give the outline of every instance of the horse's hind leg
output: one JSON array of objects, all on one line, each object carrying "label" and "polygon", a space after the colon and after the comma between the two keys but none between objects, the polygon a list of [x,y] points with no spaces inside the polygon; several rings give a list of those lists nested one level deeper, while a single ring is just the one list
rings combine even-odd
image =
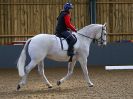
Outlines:
[{"label": "horse's hind leg", "polygon": [[25,68],[25,74],[22,78],[17,87],[17,90],[19,90],[22,85],[25,85],[27,81],[27,77],[29,73],[37,64],[37,62],[32,60]]},{"label": "horse's hind leg", "polygon": [[68,71],[67,75],[58,81],[57,82],[58,87],[63,81],[64,83],[64,81],[69,79],[73,73],[73,71],[76,61],[72,61],[74,62],[69,62],[68,65]]},{"label": "horse's hind leg", "polygon": [[42,60],[38,65],[38,69],[39,73],[42,77],[45,83],[47,84],[48,88],[52,88],[52,86],[46,77],[44,71],[44,62]]}]

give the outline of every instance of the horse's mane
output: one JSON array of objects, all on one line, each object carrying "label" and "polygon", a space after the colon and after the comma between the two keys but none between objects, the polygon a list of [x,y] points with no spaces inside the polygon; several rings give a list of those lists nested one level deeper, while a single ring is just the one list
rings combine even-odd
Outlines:
[{"label": "horse's mane", "polygon": [[89,25],[88,25],[79,30],[79,32],[87,31],[86,30],[87,28],[88,32],[90,32],[94,31],[95,27],[97,26],[101,26],[101,24],[91,24]]}]

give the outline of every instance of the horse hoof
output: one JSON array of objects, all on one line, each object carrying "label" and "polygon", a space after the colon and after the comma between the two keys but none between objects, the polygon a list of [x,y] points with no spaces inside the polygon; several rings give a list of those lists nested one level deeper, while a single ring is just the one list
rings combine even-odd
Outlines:
[{"label": "horse hoof", "polygon": [[93,85],[89,85],[89,87],[93,87]]},{"label": "horse hoof", "polygon": [[21,88],[19,84],[18,83],[17,90],[17,91]]},{"label": "horse hoof", "polygon": [[57,84],[58,86],[61,85],[61,81],[57,81]]},{"label": "horse hoof", "polygon": [[53,87],[51,86],[47,87],[50,89]]}]

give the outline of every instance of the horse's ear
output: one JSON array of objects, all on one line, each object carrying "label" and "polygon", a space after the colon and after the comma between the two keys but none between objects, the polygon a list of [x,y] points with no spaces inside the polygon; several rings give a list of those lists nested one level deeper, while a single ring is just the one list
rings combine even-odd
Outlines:
[{"label": "horse's ear", "polygon": [[106,21],[103,26],[106,27],[107,25]]}]

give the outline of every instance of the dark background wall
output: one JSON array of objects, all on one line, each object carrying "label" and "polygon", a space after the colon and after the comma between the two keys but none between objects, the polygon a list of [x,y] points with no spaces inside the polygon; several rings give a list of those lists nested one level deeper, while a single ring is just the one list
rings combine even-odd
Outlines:
[{"label": "dark background wall", "polygon": [[[91,44],[90,50],[90,54],[88,58],[88,66],[92,66],[93,65],[97,66],[114,65],[132,65],[133,63],[133,43],[111,43],[106,46],[107,47],[101,48],[103,47],[98,47],[97,45],[93,44]],[[0,68],[16,68],[17,60],[23,47],[24,46],[16,45],[17,46],[10,45],[12,46],[0,46]],[[65,62],[59,62],[47,59],[46,58],[45,63],[46,67],[63,66],[67,66],[67,63]],[[28,56],[28,59],[27,64],[30,59]],[[77,65],[79,65],[78,63]]]}]

